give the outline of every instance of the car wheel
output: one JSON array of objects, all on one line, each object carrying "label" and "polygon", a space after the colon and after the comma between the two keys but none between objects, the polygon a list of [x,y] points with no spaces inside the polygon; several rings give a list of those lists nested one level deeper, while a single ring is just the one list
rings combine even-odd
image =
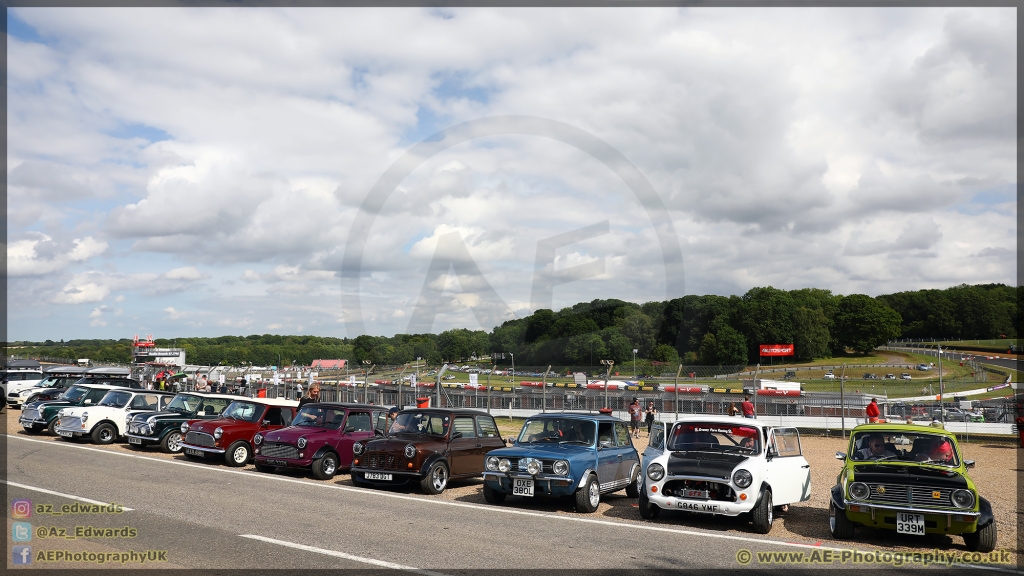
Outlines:
[{"label": "car wheel", "polygon": [[257,462],[253,464],[255,468],[258,472],[267,473],[271,473],[275,471],[276,467]]},{"label": "car wheel", "polygon": [[181,446],[182,438],[181,433],[177,431],[173,431],[165,435],[160,444],[162,452],[176,454],[182,452],[182,444]]},{"label": "car wheel", "polygon": [[57,418],[52,418],[47,426],[47,430],[50,435],[57,436],[56,432]]},{"label": "car wheel", "polygon": [[832,537],[838,540],[847,539],[851,538],[854,534],[854,523],[846,517],[845,510],[839,509],[830,499],[829,508],[829,526]]},{"label": "car wheel", "polygon": [[225,454],[225,458],[227,465],[234,467],[241,467],[246,465],[249,461],[251,454],[250,448],[246,442],[242,441],[237,441],[229,447]]},{"label": "car wheel", "polygon": [[968,551],[975,552],[987,553],[993,551],[996,545],[997,535],[996,523],[993,518],[993,521],[973,533],[963,534],[963,538]]},{"label": "car wheel", "polygon": [[634,471],[626,488],[626,496],[632,498],[637,498],[640,493],[640,484],[641,480],[640,475],[640,467],[636,466]]},{"label": "car wheel", "polygon": [[313,461],[312,466],[312,473],[314,477],[319,480],[328,480],[332,478],[337,470],[338,463],[337,458],[333,453],[328,452],[321,457]]},{"label": "car wheel", "polygon": [[600,495],[599,486],[596,476],[591,473],[585,480],[575,493],[576,507],[576,512],[583,512],[592,513],[597,511],[600,500]]},{"label": "car wheel", "polygon": [[639,488],[638,506],[641,517],[646,520],[653,520],[659,516],[661,508],[658,506],[651,503],[643,486]]},{"label": "car wheel", "polygon": [[91,436],[94,443],[99,444],[111,444],[117,439],[117,432],[113,425],[108,423],[104,423],[97,426],[92,432]]},{"label": "car wheel", "polygon": [[773,521],[773,510],[771,492],[770,490],[765,490],[758,505],[752,511],[752,519],[755,532],[761,534],[767,534],[771,529]]},{"label": "car wheel", "polygon": [[421,488],[424,493],[429,494],[439,494],[443,492],[447,484],[449,475],[447,465],[443,462],[437,461],[429,468],[428,472],[421,482]]},{"label": "car wheel", "polygon": [[500,504],[506,499],[506,493],[493,489],[490,485],[485,482],[483,491],[485,500],[487,503],[495,505]]}]

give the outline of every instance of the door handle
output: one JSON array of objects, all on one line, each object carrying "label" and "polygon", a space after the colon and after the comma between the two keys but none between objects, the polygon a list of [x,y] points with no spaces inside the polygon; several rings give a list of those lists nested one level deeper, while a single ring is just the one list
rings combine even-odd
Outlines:
[{"label": "door handle", "polygon": [[479,443],[474,446],[477,448],[483,447],[482,446],[482,444],[479,444]]},{"label": "door handle", "polygon": [[801,466],[801,468],[802,468],[806,469],[810,467],[810,465],[808,464],[806,465]]}]

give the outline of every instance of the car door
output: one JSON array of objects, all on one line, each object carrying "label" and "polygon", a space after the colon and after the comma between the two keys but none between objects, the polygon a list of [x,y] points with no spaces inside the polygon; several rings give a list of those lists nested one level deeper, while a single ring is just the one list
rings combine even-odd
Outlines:
[{"label": "car door", "polygon": [[664,450],[666,427],[664,423],[656,421],[652,426],[651,433],[648,444],[644,449],[641,455],[641,466],[644,471],[652,460],[662,454]]},{"label": "car door", "polygon": [[636,462],[634,458],[635,450],[627,424],[623,422],[616,423],[617,451],[617,455],[618,467],[616,476],[610,480],[612,481],[628,479],[633,467]]},{"label": "car door", "polygon": [[605,484],[614,480],[618,474],[618,470],[620,465],[621,453],[617,445],[614,422],[598,422],[598,468],[597,470],[599,482]]},{"label": "car door", "polygon": [[771,460],[766,463],[767,479],[772,489],[774,505],[780,505],[809,500],[811,488],[810,465],[803,456],[798,432],[796,428],[774,428],[769,438],[769,447]]},{"label": "car door", "polygon": [[351,466],[354,454],[352,448],[356,442],[368,439],[373,437],[373,422],[371,412],[367,411],[353,410],[348,412],[347,418],[344,423],[342,432],[336,445],[340,459],[340,466],[344,468]]},{"label": "car door", "polygon": [[483,472],[483,455],[477,433],[475,421],[473,416],[456,416],[453,421],[451,433],[452,438],[449,445],[449,460],[452,475],[469,474]]}]

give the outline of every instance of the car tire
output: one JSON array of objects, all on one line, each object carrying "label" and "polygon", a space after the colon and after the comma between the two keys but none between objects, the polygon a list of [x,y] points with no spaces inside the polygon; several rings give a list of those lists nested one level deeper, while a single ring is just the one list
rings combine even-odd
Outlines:
[{"label": "car tire", "polygon": [[103,423],[96,426],[92,432],[91,437],[94,443],[104,445],[113,443],[117,438],[117,430],[111,423]]},{"label": "car tire", "polygon": [[575,507],[577,512],[593,513],[597,511],[600,501],[599,485],[595,475],[590,474],[584,480],[575,493]]},{"label": "car tire", "polygon": [[766,534],[770,532],[774,518],[774,512],[772,504],[772,494],[770,490],[764,490],[757,506],[751,511],[753,527],[755,532],[761,534]]},{"label": "car tire", "polygon": [[840,540],[848,539],[853,537],[854,533],[855,524],[846,517],[845,510],[838,508],[830,499],[829,508],[829,524],[831,536],[835,539]]},{"label": "car tire", "polygon": [[57,436],[56,432],[57,418],[52,418],[47,426],[47,430],[50,435]]},{"label": "car tire", "polygon": [[501,491],[493,489],[490,485],[485,482],[483,490],[484,497],[486,502],[493,505],[497,505],[503,503],[508,495]]},{"label": "car tire", "polygon": [[334,453],[328,452],[319,458],[313,461],[311,466],[312,474],[317,480],[328,480],[332,479],[338,468],[338,458]]},{"label": "car tire", "polygon": [[225,461],[228,466],[235,467],[241,467],[247,465],[252,455],[250,447],[246,442],[240,440],[232,444],[225,452]]},{"label": "car tire", "polygon": [[273,473],[277,467],[256,462],[254,466],[257,471],[263,473]]},{"label": "car tire", "polygon": [[637,498],[640,494],[640,467],[636,466],[629,483],[626,487],[626,495],[630,498]]},{"label": "car tire", "polygon": [[449,477],[448,466],[443,461],[437,461],[429,468],[427,473],[421,481],[421,488],[424,493],[434,495],[442,493],[446,487]]},{"label": "car tire", "polygon": [[160,444],[161,450],[166,453],[175,454],[182,452],[182,437],[180,431],[172,431],[165,435]]},{"label": "car tire", "polygon": [[641,487],[639,491],[638,502],[638,507],[641,518],[647,520],[651,520],[655,519],[659,516],[661,508],[656,505],[651,503],[646,493],[645,488]]},{"label": "car tire", "polygon": [[968,550],[972,552],[988,553],[995,549],[997,540],[997,532],[995,519],[993,521],[973,533],[963,534],[963,539]]}]

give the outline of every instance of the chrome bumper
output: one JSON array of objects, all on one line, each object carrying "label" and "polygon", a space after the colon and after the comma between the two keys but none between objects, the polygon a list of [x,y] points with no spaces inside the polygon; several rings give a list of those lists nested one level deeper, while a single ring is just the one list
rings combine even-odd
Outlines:
[{"label": "chrome bumper", "polygon": [[227,450],[223,448],[219,448],[205,447],[199,446],[182,442],[181,445],[182,449],[192,449],[198,451],[209,453],[218,454],[224,454]]}]

